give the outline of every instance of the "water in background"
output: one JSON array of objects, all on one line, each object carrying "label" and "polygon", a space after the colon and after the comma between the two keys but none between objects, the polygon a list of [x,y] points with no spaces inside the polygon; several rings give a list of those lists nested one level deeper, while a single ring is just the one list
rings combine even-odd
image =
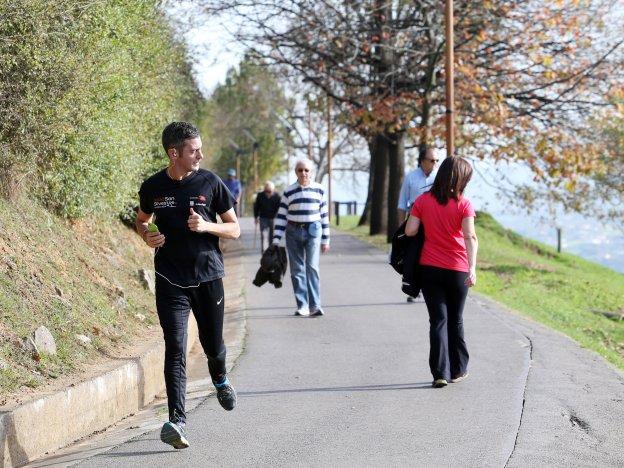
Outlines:
[{"label": "water in background", "polygon": [[[479,170],[475,174],[465,194],[472,202],[476,209],[489,212],[505,227],[527,237],[555,247],[557,243],[557,227],[562,228],[562,251],[578,255],[586,259],[609,267],[624,274],[624,232],[615,225],[577,214],[566,214],[560,211],[556,215],[556,220],[547,211],[529,214],[518,208],[509,206],[506,202],[501,200],[490,183],[492,174],[486,163],[478,163]],[[355,176],[349,173],[335,173],[332,189],[334,201],[356,201],[363,203],[366,198],[368,174],[359,174]],[[529,176],[521,169],[506,167],[506,174],[514,173],[516,180]],[[363,207],[358,204],[358,214]],[[346,212],[343,206],[342,213]]]}]

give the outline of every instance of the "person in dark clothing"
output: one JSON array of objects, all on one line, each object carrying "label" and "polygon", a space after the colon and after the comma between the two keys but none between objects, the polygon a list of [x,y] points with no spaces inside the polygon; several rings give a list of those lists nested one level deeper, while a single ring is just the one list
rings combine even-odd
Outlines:
[{"label": "person in dark clothing", "polygon": [[255,224],[260,226],[260,235],[261,239],[260,243],[261,253],[265,250],[265,234],[268,230],[268,236],[266,246],[269,246],[273,237],[274,221],[278,211],[281,198],[279,193],[275,192],[275,187],[272,181],[267,181],[262,192],[258,193],[253,205]]},{"label": "person in dark clothing", "polygon": [[443,387],[450,383],[460,382],[468,376],[468,365],[469,355],[464,337],[463,320],[463,311],[468,289],[476,283],[476,267],[478,243],[474,225],[475,212],[469,200],[462,195],[472,175],[472,167],[465,159],[457,157],[449,157],[443,161],[430,191],[418,197],[412,206],[405,230],[408,236],[416,235],[422,224],[424,228],[424,242],[420,258],[420,282],[430,318],[430,346],[429,363],[435,389]]},{"label": "person in dark clothing", "polygon": [[[235,200],[220,178],[210,171],[200,168],[202,142],[197,128],[187,122],[173,122],[163,130],[162,143],[170,164],[143,182],[139,191],[140,205],[136,222],[137,231],[148,246],[155,249],[154,262],[156,277],[156,305],[165,343],[165,361],[164,370],[170,420],[164,424],[160,436],[161,440],[177,449],[189,447],[185,432],[186,350],[188,316],[191,309],[196,318],[200,341],[208,360],[208,367],[221,407],[231,411],[236,403],[236,393],[226,376],[226,350],[222,336],[224,315],[223,260],[219,246],[219,238],[236,239],[241,234],[234,208]],[[217,214],[223,222],[217,224]]]}]

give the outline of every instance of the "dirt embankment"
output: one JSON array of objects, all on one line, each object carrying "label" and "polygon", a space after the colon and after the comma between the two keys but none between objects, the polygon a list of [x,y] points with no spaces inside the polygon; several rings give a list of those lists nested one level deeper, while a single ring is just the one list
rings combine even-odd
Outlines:
[{"label": "dirt embankment", "polygon": [[[118,358],[132,355],[137,345],[159,334],[153,296],[143,283],[138,272],[142,268],[152,269],[152,253],[134,232],[117,220],[87,220],[72,224],[56,217],[30,201],[9,202],[2,200],[0,204],[0,405],[10,404],[82,379],[87,375],[96,373]],[[56,354],[50,354],[34,349],[29,339],[41,325],[50,331],[56,346]]]}]

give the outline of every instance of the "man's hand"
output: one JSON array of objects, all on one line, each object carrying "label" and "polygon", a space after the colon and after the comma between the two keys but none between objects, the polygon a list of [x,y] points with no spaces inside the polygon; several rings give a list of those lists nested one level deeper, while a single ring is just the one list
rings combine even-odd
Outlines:
[{"label": "man's hand", "polygon": [[209,228],[208,227],[210,223],[203,218],[192,209],[194,208],[190,208],[190,215],[187,222],[190,230],[196,232],[208,232]]},{"label": "man's hand", "polygon": [[321,252],[324,253],[328,252],[330,249],[330,245],[328,244],[321,244]]},{"label": "man's hand", "polygon": [[162,247],[165,242],[165,236],[159,232],[154,232],[146,231],[144,239],[147,245],[152,248]]},{"label": "man's hand", "polygon": [[259,218],[254,218],[254,223],[257,225],[259,222]]}]

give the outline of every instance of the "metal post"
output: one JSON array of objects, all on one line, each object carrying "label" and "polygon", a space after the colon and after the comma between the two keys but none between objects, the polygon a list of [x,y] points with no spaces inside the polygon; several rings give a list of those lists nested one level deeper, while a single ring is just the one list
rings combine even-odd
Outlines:
[{"label": "metal post", "polygon": [[340,218],[340,205],[339,207],[340,202],[336,201],[335,203],[334,201],[334,209],[336,220],[336,226],[339,226]]},{"label": "metal post", "polygon": [[447,157],[453,156],[455,151],[454,134],[454,44],[454,35],[453,0],[446,0],[445,9],[445,26],[446,48],[445,73],[446,75],[446,135]]},{"label": "metal post", "polygon": [[328,215],[329,221],[331,221],[332,193],[332,150],[333,138],[332,117],[331,113],[332,99],[328,94],[327,99],[327,153],[328,187],[328,209],[329,207]]},{"label": "metal post", "polygon": [[558,227],[556,228],[557,232],[557,252],[560,253],[561,253],[562,245],[562,228]]}]

